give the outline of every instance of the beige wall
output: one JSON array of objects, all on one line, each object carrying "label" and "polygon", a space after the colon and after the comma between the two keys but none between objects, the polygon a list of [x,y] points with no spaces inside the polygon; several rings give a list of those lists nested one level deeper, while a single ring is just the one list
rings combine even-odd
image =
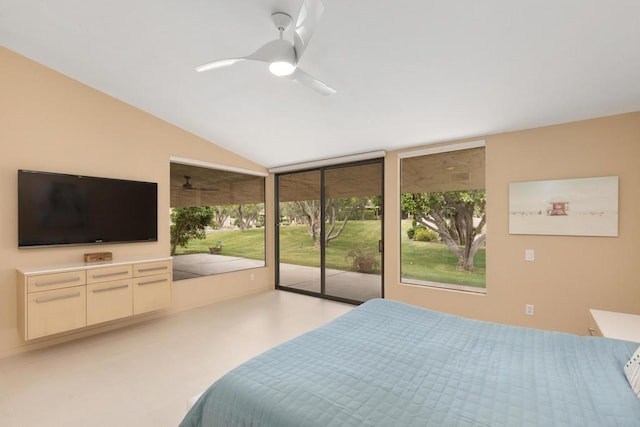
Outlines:
[{"label": "beige wall", "polygon": [[[115,259],[150,256],[169,256],[169,157],[176,156],[265,172],[264,168],[126,104],[59,74],[10,51],[0,47],[0,154],[0,186],[2,198],[2,219],[0,223],[0,357],[30,348],[19,337],[16,327],[16,267],[33,267],[80,262],[85,252],[112,251]],[[159,204],[159,241],[155,243],[129,244],[17,250],[17,168],[158,182]],[[272,280],[267,267],[253,270],[176,282],[173,286],[173,311],[180,310],[266,289]],[[44,345],[61,341],[57,339],[45,341]],[[72,334],[63,339],[73,338],[82,334]],[[250,282],[250,274],[255,274],[255,280]]]},{"label": "beige wall", "polygon": [[[385,166],[386,180],[385,280],[387,297],[465,316],[520,325],[585,334],[589,325],[588,308],[640,313],[640,270],[639,266],[640,217],[640,112],[484,137],[486,143],[487,234],[487,295],[480,295],[401,284],[399,280],[399,220],[399,169],[398,151],[388,153]],[[619,176],[619,236],[614,238],[600,237],[538,236],[508,235],[508,186],[509,182],[589,177]],[[527,263],[524,259],[525,249],[535,249],[535,261]],[[525,316],[525,304],[535,304],[535,316]]]}]

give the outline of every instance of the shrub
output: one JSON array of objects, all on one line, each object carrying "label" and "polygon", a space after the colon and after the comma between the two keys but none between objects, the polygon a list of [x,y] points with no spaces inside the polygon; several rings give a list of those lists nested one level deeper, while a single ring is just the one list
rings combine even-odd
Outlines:
[{"label": "shrub", "polygon": [[417,227],[414,233],[413,239],[417,241],[432,242],[437,241],[439,235],[435,231],[422,227]]},{"label": "shrub", "polygon": [[417,227],[414,226],[414,227],[409,228],[407,231],[407,235],[409,239],[413,240],[414,238],[415,232]]},{"label": "shrub", "polygon": [[223,243],[221,240],[218,240],[214,246],[209,247],[210,253],[213,254],[217,254],[221,252],[222,251]]},{"label": "shrub", "polygon": [[377,259],[377,250],[370,247],[357,246],[348,251],[345,257],[347,261],[352,263],[354,269],[359,272],[370,273],[379,265],[379,261]]}]

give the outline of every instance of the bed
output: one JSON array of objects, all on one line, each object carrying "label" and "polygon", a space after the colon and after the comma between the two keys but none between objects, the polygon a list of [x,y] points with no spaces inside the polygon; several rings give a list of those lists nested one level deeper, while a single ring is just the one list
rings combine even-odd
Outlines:
[{"label": "bed", "polygon": [[376,299],[365,303],[333,321],[259,355],[226,374],[204,392],[187,414],[180,426],[278,426],[549,426],[640,426],[640,400],[632,389],[623,368],[638,347],[638,343],[595,337],[587,337],[473,320],[388,300]]}]

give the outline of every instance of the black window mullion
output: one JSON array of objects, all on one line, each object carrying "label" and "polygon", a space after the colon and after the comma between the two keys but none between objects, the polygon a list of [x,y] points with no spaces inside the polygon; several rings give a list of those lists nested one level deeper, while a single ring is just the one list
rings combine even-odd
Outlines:
[{"label": "black window mullion", "polygon": [[276,289],[280,288],[280,212],[279,189],[279,175],[275,175],[274,180],[274,191],[275,207],[274,205],[275,219],[274,217],[275,222],[274,257],[275,265],[274,272],[274,276]]},{"label": "black window mullion", "polygon": [[321,181],[320,186],[320,207],[321,211],[320,218],[320,253],[321,257],[320,262],[320,292],[322,296],[326,295],[326,247],[325,240],[326,238],[325,233],[326,221],[325,184],[325,173],[326,169],[322,168],[320,171],[321,175],[320,177]]}]

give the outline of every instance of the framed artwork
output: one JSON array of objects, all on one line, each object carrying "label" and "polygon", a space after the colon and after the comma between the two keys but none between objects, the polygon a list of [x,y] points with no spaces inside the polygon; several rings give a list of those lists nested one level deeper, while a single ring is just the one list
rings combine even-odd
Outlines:
[{"label": "framed artwork", "polygon": [[618,236],[618,176],[509,183],[509,234],[594,236]]}]

